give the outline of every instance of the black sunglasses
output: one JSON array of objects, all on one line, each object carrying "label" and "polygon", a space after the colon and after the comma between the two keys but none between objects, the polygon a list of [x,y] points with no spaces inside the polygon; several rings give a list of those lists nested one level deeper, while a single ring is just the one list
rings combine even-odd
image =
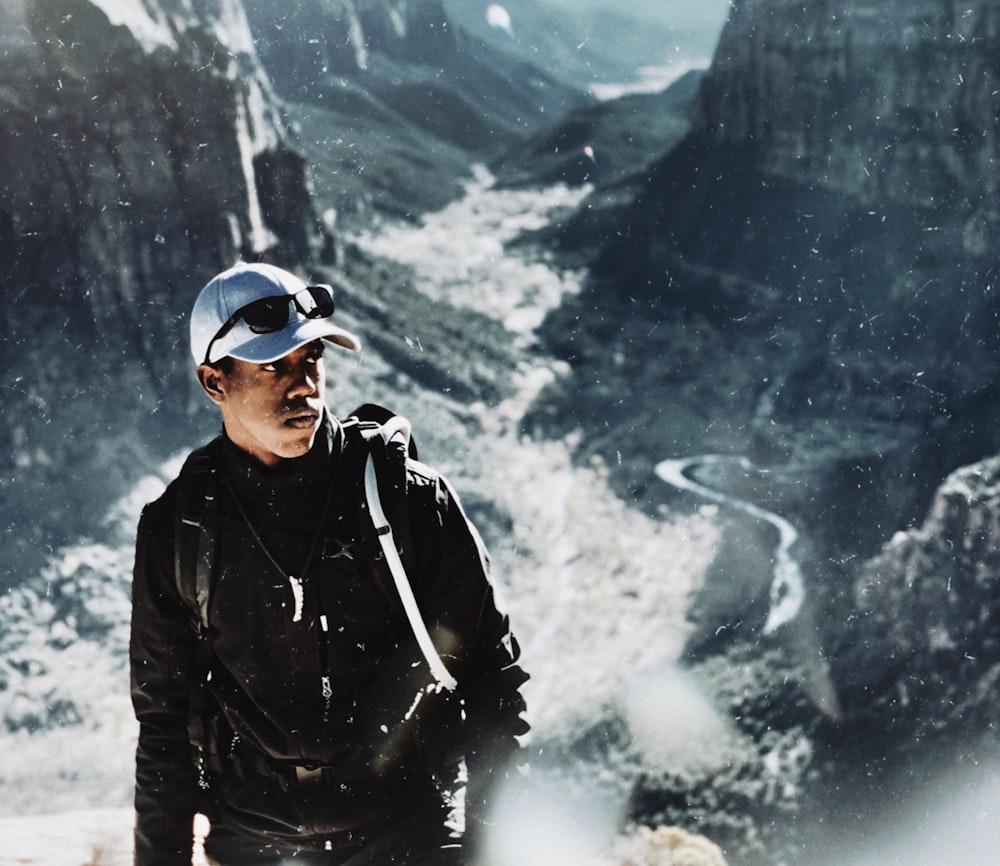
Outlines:
[{"label": "black sunglasses", "polygon": [[265,297],[254,301],[236,310],[214,335],[207,347],[204,363],[210,364],[211,349],[215,342],[223,337],[242,319],[253,334],[263,334],[274,333],[287,327],[292,320],[292,306],[307,319],[327,318],[333,315],[335,306],[332,287],[322,284],[307,287],[293,295],[281,295]]}]

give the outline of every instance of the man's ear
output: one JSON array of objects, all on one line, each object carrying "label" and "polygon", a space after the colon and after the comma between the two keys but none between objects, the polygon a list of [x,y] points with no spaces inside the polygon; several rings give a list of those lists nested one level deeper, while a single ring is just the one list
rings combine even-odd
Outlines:
[{"label": "man's ear", "polygon": [[213,402],[220,404],[225,401],[225,393],[223,385],[224,377],[221,371],[207,364],[200,364],[196,371],[196,376],[204,391]]}]

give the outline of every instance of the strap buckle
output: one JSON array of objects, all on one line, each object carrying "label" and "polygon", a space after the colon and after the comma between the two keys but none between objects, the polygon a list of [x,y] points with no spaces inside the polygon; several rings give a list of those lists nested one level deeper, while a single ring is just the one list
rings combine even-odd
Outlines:
[{"label": "strap buckle", "polygon": [[324,540],[323,548],[321,554],[321,559],[333,559],[344,558],[354,560],[353,543],[341,541],[339,538],[331,537]]}]

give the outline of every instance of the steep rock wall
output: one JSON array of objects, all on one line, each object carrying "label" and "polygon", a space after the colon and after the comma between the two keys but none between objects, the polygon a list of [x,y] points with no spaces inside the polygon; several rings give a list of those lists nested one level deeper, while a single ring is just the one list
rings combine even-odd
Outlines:
[{"label": "steep rock wall", "polygon": [[[782,0],[736,1],[700,93],[688,175],[687,201],[709,205],[697,237],[666,217],[667,235],[651,242],[680,264],[706,267],[726,275],[709,295],[718,306],[755,307],[749,317],[778,332],[788,348],[785,365],[772,372],[768,419],[793,428],[799,419],[861,417],[895,426],[901,443],[899,464],[915,458],[933,474],[992,452],[1000,439],[983,434],[996,420],[994,393],[1000,345],[996,283],[1000,221],[997,172],[1000,161],[1000,8],[991,0],[958,3],[953,0],[834,0],[805,4]],[[918,481],[923,470],[896,466]],[[890,445],[877,451],[880,459],[895,449]]]},{"label": "steep rock wall", "polygon": [[818,183],[870,205],[889,200],[906,206],[960,209],[968,219],[963,246],[972,254],[981,255],[997,222],[996,188],[1000,124],[996,114],[1000,69],[996,48],[1000,33],[1000,8],[985,0],[964,3],[942,0],[820,2],[805,4],[782,0],[744,0],[735,4],[702,90],[700,124],[717,146],[753,141],[757,167],[767,176],[778,176],[806,184]]},{"label": "steep rock wall", "polygon": [[0,442],[0,513],[5,519],[5,562],[0,584],[13,579],[23,553],[29,559],[100,520],[100,510],[145,464],[192,435],[184,424],[193,407],[184,319],[196,292],[211,274],[239,257],[269,256],[290,263],[307,259],[323,240],[314,219],[304,168],[267,79],[257,63],[243,9],[238,0],[195,5],[178,0],[113,2],[104,0],[6,0],[0,6],[0,264],[0,355],[7,377]]},{"label": "steep rock wall", "polygon": [[[795,268],[808,276],[793,283],[797,288],[823,281],[824,270],[836,276],[821,287],[821,296],[841,289],[837,278],[843,277],[846,297],[875,302],[879,314],[901,301],[916,315],[949,318],[957,305],[972,318],[992,308],[988,296],[989,275],[997,263],[996,242],[1000,219],[996,198],[1000,145],[997,94],[1000,90],[1000,10],[989,0],[958,4],[949,0],[874,3],[863,0],[830,0],[807,4],[778,0],[743,0],[734,5],[701,92],[694,127],[705,151],[740,154],[740,169],[754,181],[742,187],[731,175],[725,179],[747,198],[755,194],[760,203],[755,221],[726,247],[688,250],[695,257],[713,256],[725,267],[741,268],[730,256],[741,255],[751,276],[792,286]],[[949,304],[937,306],[917,297],[921,286],[936,282]],[[933,336],[954,342],[957,321],[950,332]],[[899,337],[908,330],[886,321]]]},{"label": "steep rock wall", "polygon": [[1000,696],[1000,593],[1000,458],[991,458],[954,471],[937,490],[923,524],[911,530],[897,533],[860,571],[853,588],[857,614],[844,633],[834,656],[835,676],[853,722],[885,737],[897,753],[925,749],[950,741],[974,756],[976,739],[961,739],[993,729]]},{"label": "steep rock wall", "polygon": [[[854,466],[894,463],[913,492],[902,497],[910,502],[927,497],[946,472],[1000,448],[993,386],[1000,372],[996,185],[1000,36],[995,2],[898,2],[745,0],[735,3],[700,91],[691,133],[642,176],[642,189],[598,254],[594,280],[579,302],[606,311],[601,323],[567,310],[551,337],[597,371],[580,369],[580,381],[623,381],[610,391],[627,396],[640,376],[637,393],[656,393],[655,405],[675,407],[667,419],[640,406],[636,426],[664,431],[659,450],[697,448],[700,441],[720,450],[759,448],[765,454]],[[657,353],[678,358],[678,347],[700,340],[717,347],[698,387],[718,390],[716,411],[732,423],[698,428],[701,411],[685,382],[693,373],[674,361],[651,370],[642,360]],[[618,316],[616,341],[636,372],[622,377],[601,355],[610,316]],[[586,252],[594,245],[594,226],[584,211],[564,232],[567,245]],[[821,532],[830,523],[831,491],[804,496],[805,508]],[[884,538],[916,513],[908,505],[867,524]],[[857,502],[837,506],[854,515]],[[654,333],[646,325],[649,317],[661,324]]]},{"label": "steep rock wall", "polygon": [[[278,212],[261,192],[271,185],[272,162],[296,162],[287,144],[288,132],[274,103],[267,80],[257,67],[247,25],[238,2],[220,3],[214,16],[183,15],[135,1],[133,17],[119,24],[109,19],[99,4],[77,0],[38,0],[4,21],[4,29],[31,33],[31,39],[0,56],[0,79],[3,83],[3,160],[7,169],[0,185],[0,205],[6,237],[4,268],[20,284],[55,282],[66,289],[82,286],[97,317],[118,296],[145,296],[178,267],[213,267],[240,255],[259,255],[282,245],[290,255],[305,256],[313,239],[303,170],[280,175],[299,212]],[[130,4],[107,4],[119,12]]]}]

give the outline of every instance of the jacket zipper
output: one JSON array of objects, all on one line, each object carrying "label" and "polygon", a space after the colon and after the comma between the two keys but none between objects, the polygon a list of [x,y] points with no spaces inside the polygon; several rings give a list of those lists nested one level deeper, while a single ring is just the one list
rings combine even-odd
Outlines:
[{"label": "jacket zipper", "polygon": [[332,685],[329,670],[328,634],[329,628],[327,616],[321,613],[318,618],[319,628],[319,640],[321,676],[320,680],[321,694],[324,700],[323,719],[324,723],[329,722],[332,699]]}]

